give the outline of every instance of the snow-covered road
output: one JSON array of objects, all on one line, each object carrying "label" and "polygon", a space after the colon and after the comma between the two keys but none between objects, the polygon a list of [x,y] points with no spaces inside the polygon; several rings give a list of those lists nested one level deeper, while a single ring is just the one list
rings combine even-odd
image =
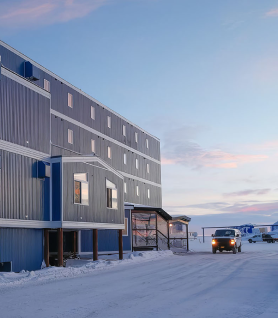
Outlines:
[{"label": "snow-covered road", "polygon": [[100,270],[95,270],[87,274],[72,278],[52,280],[48,282],[44,280],[28,281],[19,285],[5,286],[0,284],[0,318],[17,317],[69,317],[122,317],[151,317],[246,318],[278,318],[278,243],[273,244],[261,243],[252,244],[244,243],[243,252],[235,255],[227,252],[211,254],[209,239],[207,243],[191,242],[191,247],[195,252],[182,256],[173,255],[142,262],[129,262],[122,266],[113,266]]}]

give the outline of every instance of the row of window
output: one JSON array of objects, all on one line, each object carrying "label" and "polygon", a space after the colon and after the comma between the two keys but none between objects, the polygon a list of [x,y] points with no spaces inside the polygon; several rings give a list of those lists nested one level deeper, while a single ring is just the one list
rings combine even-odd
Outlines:
[{"label": "row of window", "polygon": [[[74,204],[87,205],[89,205],[89,189],[88,174],[86,173],[75,173],[74,176]],[[117,193],[117,189],[116,185],[107,179],[106,180],[106,198],[107,208],[113,209],[117,209],[118,207],[117,201],[118,197]],[[137,184],[136,189],[136,195],[140,197],[139,187]],[[127,185],[128,184],[124,183],[124,193],[127,193]],[[147,189],[147,196],[149,200],[150,198],[150,189]]]},{"label": "row of window", "polygon": [[[73,144],[73,131],[69,129],[68,130],[68,143]],[[111,148],[109,145],[107,148],[107,157],[110,159],[112,159],[112,153]],[[95,152],[95,140],[91,139],[91,150],[94,154]],[[123,158],[123,162],[126,166],[127,162],[127,155],[128,154],[124,153]],[[135,168],[138,169],[139,169],[139,160],[137,159],[135,159]],[[147,172],[148,173],[150,173],[150,168],[148,162],[146,166]]]},{"label": "row of window", "polygon": [[[73,108],[73,95],[69,93],[68,94],[68,107]],[[50,83],[48,80],[44,79],[44,89],[49,92],[50,92]],[[95,107],[93,106],[91,106],[91,119],[95,120]],[[107,124],[108,128],[111,128],[111,117],[109,116],[107,116]],[[123,136],[126,136],[126,127],[124,124],[122,127],[122,132]],[[137,142],[138,144],[138,134],[136,131],[134,136],[136,144]],[[145,141],[146,148],[148,149],[149,147],[149,141],[147,138]]]}]

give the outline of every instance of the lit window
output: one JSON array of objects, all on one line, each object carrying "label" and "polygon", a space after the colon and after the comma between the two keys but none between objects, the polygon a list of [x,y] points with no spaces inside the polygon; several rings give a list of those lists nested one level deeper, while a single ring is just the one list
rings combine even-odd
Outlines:
[{"label": "lit window", "polygon": [[124,152],[124,164],[127,164],[127,156]]},{"label": "lit window", "polygon": [[73,144],[73,131],[69,129],[68,130],[68,143]]},{"label": "lit window", "polygon": [[48,80],[44,79],[44,89],[49,92],[50,92],[50,82]]},{"label": "lit window", "polygon": [[127,193],[127,185],[128,184],[124,183],[124,193]]},{"label": "lit window", "polygon": [[116,185],[111,182],[107,179],[106,178],[106,183],[107,201],[107,208],[116,209],[117,209],[117,190]]},{"label": "lit window", "polygon": [[139,169],[139,166],[138,159],[135,160],[136,169]]},{"label": "lit window", "polygon": [[147,173],[149,173],[149,164],[147,164]]},{"label": "lit window", "polygon": [[112,155],[111,152],[111,147],[108,146],[107,148],[108,152],[108,158],[110,158],[110,160]]},{"label": "lit window", "polygon": [[135,142],[138,143],[138,134],[139,133],[135,132]]},{"label": "lit window", "polygon": [[123,136],[126,136],[126,127],[127,126],[123,125]]},{"label": "lit window", "polygon": [[93,106],[91,106],[91,119],[95,120],[95,107]]},{"label": "lit window", "polygon": [[136,186],[136,193],[138,197],[139,195],[139,186]]},{"label": "lit window", "polygon": [[89,205],[89,191],[88,178],[87,173],[77,173],[75,174],[74,175],[74,203],[77,204],[85,205]]},{"label": "lit window", "polygon": [[149,200],[150,198],[150,189],[147,189],[147,194]]},{"label": "lit window", "polygon": [[108,128],[111,128],[111,117],[109,116],[107,116],[107,122]]},{"label": "lit window", "polygon": [[149,148],[149,142],[147,138],[146,141],[146,148]]},{"label": "lit window", "polygon": [[91,139],[91,151],[95,153],[95,140]]},{"label": "lit window", "polygon": [[69,93],[68,94],[68,106],[71,108],[73,108],[73,95]]},{"label": "lit window", "polygon": [[123,236],[128,236],[128,218],[125,218],[125,228],[122,233]]}]

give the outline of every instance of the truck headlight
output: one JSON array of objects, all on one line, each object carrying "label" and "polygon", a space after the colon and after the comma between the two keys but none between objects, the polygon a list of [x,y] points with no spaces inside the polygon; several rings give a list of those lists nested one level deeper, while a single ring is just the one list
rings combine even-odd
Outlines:
[{"label": "truck headlight", "polygon": [[215,245],[216,243],[216,241],[214,240],[212,240],[212,245]]},{"label": "truck headlight", "polygon": [[235,244],[235,240],[230,240],[230,244],[233,245]]}]

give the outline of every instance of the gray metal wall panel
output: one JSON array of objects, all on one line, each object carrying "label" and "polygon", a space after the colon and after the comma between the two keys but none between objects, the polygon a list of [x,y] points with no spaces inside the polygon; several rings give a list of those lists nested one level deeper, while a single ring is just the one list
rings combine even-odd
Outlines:
[{"label": "gray metal wall panel", "polygon": [[[83,163],[63,163],[63,220],[66,221],[85,222],[108,223],[123,224],[124,220],[123,180],[110,171],[105,170],[103,168],[94,167],[99,165],[94,162],[94,166]],[[74,204],[74,173],[88,173],[89,189],[89,206]],[[116,210],[106,208],[106,178],[115,184],[118,190],[118,209]]]},{"label": "gray metal wall panel", "polygon": [[50,100],[43,96],[12,80],[4,76],[1,76],[0,117],[0,139],[34,149],[45,153],[49,153],[50,145],[49,146],[50,136]]},{"label": "gray metal wall panel", "polygon": [[2,167],[0,171],[0,176],[1,180],[0,185],[0,217],[10,219],[35,220],[49,220],[49,211],[45,211],[46,206],[44,202],[45,183],[43,179],[37,179],[37,161],[33,159],[5,151],[1,150],[0,151],[2,162]]},{"label": "gray metal wall panel", "polygon": [[29,229],[0,228],[0,262],[7,262],[12,261],[12,269],[14,272],[18,272],[22,270],[36,270],[40,269],[43,259],[43,230]]},{"label": "gray metal wall panel", "polygon": [[[95,153],[97,155],[116,169],[136,176],[159,184],[161,183],[161,165],[158,164],[144,157],[130,151],[96,135],[67,121],[53,115],[51,117],[52,144],[60,146],[61,151],[52,148],[52,155],[63,155],[68,154],[73,150],[73,155],[77,153],[84,154],[91,154],[91,139],[95,140]],[[73,130],[73,144],[68,144],[68,129]],[[107,146],[111,147],[112,153],[112,158],[108,159]],[[139,161],[139,169],[136,169],[135,164],[136,157]],[[123,163],[124,152],[127,156],[127,164]],[[147,173],[147,162],[150,167],[150,173]],[[66,153],[61,148],[67,148]]]}]

